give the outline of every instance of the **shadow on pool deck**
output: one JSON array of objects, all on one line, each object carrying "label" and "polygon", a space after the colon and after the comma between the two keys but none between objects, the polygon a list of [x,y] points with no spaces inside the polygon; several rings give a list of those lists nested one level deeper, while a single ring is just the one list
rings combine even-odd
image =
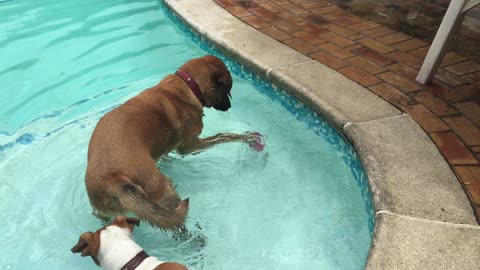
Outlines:
[{"label": "shadow on pool deck", "polygon": [[[310,0],[214,0],[222,7],[251,26],[311,58],[339,72],[365,87],[414,119],[427,133],[434,142],[457,176],[469,199],[478,221],[480,220],[480,64],[471,57],[466,57],[450,51],[444,59],[431,85],[424,86],[416,82],[415,78],[429,47],[429,42],[395,30],[371,20],[376,19],[396,28],[425,34],[428,39],[432,38],[445,10],[445,0],[421,1],[426,3],[418,6],[419,0],[402,1],[400,5],[390,3],[400,1],[342,0],[332,1]],[[480,25],[479,6],[469,12],[476,28],[467,27],[478,36]],[[383,20],[378,19],[379,10],[389,10],[396,14],[395,18],[387,14]],[[407,17],[418,23],[414,26],[406,26]],[[470,55],[478,54],[479,45],[475,45]],[[359,16],[352,14],[348,10],[363,15]],[[340,7],[332,4],[341,3]],[[438,7],[427,11],[427,8]],[[369,6],[371,12],[366,11]]]},{"label": "shadow on pool deck", "polygon": [[[451,1],[449,0],[405,0],[401,1],[395,0],[333,0],[332,3],[360,17],[369,19],[396,30],[430,42],[432,41],[447,9]],[[460,29],[456,34],[455,41],[450,44],[450,48],[458,53],[478,62],[480,61],[480,20],[480,5],[473,8],[468,11]]]}]

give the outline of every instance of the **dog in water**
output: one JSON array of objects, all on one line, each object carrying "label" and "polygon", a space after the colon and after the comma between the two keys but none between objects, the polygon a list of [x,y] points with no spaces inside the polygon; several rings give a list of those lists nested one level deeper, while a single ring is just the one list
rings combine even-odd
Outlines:
[{"label": "dog in water", "polygon": [[94,233],[90,232],[86,232],[81,235],[76,245],[70,250],[74,253],[81,253],[81,257],[90,256],[96,264],[107,270],[188,270],[185,266],[181,264],[172,262],[164,262],[150,256],[135,242],[132,234],[134,227],[139,225],[139,219],[122,216],[117,216],[113,223],[98,230]]},{"label": "dog in water", "polygon": [[88,161],[85,178],[88,197],[96,213],[101,216],[115,216],[131,212],[154,226],[167,230],[173,230],[183,225],[188,209],[189,201],[180,199],[171,181],[157,169],[156,159],[174,150],[184,154],[200,151],[219,143],[236,141],[249,143],[259,150],[263,149],[259,134],[254,132],[242,134],[222,133],[206,138],[198,138],[204,126],[202,120],[204,107],[227,111],[231,106],[230,102],[232,82],[231,76],[224,63],[214,56],[206,56],[188,61],[174,74],[169,75],[158,84],[142,92],[102,117],[95,128],[90,141],[88,151]]}]

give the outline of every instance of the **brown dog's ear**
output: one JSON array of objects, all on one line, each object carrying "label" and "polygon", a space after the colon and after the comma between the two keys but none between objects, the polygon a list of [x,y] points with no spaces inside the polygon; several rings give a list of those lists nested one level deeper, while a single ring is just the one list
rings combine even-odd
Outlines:
[{"label": "brown dog's ear", "polygon": [[226,86],[227,82],[227,79],[223,72],[216,71],[214,72],[215,84],[221,86]]},{"label": "brown dog's ear", "polygon": [[230,91],[232,87],[232,79],[230,74],[227,69],[223,72],[218,70],[214,72],[214,79],[215,85],[217,89],[222,89],[222,91],[226,91],[226,92],[230,99],[231,98],[232,98]]},{"label": "brown dog's ear", "polygon": [[140,219],[131,217],[127,217],[127,223],[134,225],[138,227],[140,223]]},{"label": "brown dog's ear", "polygon": [[93,233],[91,232],[87,232],[83,234],[82,234],[79,239],[77,244],[71,249],[72,253],[81,253],[82,258],[83,257],[88,256],[92,256],[93,254],[90,249],[90,244],[92,239]]}]

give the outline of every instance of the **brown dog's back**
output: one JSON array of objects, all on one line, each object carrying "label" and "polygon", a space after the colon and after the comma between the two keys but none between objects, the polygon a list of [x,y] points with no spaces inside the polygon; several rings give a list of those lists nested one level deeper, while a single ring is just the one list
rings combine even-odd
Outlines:
[{"label": "brown dog's back", "polygon": [[230,141],[243,141],[248,139],[246,135],[225,134],[199,139],[203,126],[202,120],[204,107],[225,111],[230,108],[230,92],[232,85],[232,78],[225,64],[219,59],[213,56],[206,56],[190,60],[180,67],[181,73],[169,75],[157,85],[141,93],[107,114],[100,120],[95,129],[89,145],[86,184],[90,202],[95,209],[108,215],[118,215],[130,211],[135,213],[155,226],[166,229],[173,229],[183,224],[188,208],[188,200],[181,201],[170,180],[157,169],[155,159],[177,148],[182,153],[189,153],[210,147],[215,144]]},{"label": "brown dog's back", "polygon": [[[132,212],[153,225],[165,229],[173,229],[178,227],[184,222],[188,209],[188,200],[181,201],[174,189],[170,180],[161,173],[157,168],[153,157],[169,152],[176,142],[178,135],[170,123],[176,119],[168,119],[165,114],[176,116],[174,113],[166,111],[170,105],[168,97],[164,99],[155,107],[143,101],[152,89],[147,91],[105,115],[99,122],[92,135],[89,147],[86,181],[87,190],[92,206],[101,213],[111,216]],[[162,122],[171,128],[162,131]],[[153,134],[162,134],[161,139],[151,135]],[[164,145],[169,147],[158,147]]]}]

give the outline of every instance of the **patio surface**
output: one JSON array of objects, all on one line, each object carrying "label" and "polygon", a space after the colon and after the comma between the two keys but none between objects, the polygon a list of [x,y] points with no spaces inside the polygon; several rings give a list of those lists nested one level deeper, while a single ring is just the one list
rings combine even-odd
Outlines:
[{"label": "patio surface", "polygon": [[326,1],[318,0],[215,0],[216,3],[244,22],[273,38],[309,57],[339,72],[368,89],[411,117],[427,132],[455,173],[470,201],[478,222],[480,220],[480,63],[452,51],[447,54],[431,85],[423,85],[416,82],[415,78],[429,47],[428,42],[354,15]]}]

